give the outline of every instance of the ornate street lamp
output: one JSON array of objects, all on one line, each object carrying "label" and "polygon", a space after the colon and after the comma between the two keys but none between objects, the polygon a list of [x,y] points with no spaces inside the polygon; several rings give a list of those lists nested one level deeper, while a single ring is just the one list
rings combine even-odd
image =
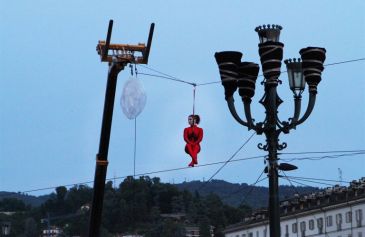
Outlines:
[{"label": "ornate street lamp", "polygon": [[[251,99],[255,93],[255,85],[259,70],[259,65],[251,62],[241,62],[242,53],[233,51],[226,51],[214,53],[218,65],[228,107],[232,115],[237,122],[253,130],[258,134],[265,134],[266,138],[266,144],[258,143],[258,148],[268,152],[268,166],[264,169],[268,173],[269,181],[269,203],[270,237],[280,237],[280,220],[278,190],[278,170],[292,170],[297,168],[292,165],[284,163],[278,164],[277,152],[287,147],[286,143],[279,144],[279,137],[280,133],[289,133],[289,131],[305,121],[309,116],[314,108],[317,91],[317,86],[321,79],[326,50],[318,47],[308,47],[300,50],[301,59],[290,59],[284,61],[287,67],[290,88],[293,92],[294,98],[294,116],[287,121],[280,120],[278,116],[278,107],[283,102],[277,94],[277,85],[282,82],[279,80],[284,44],[278,41],[282,27],[278,25],[263,25],[255,29],[259,36],[260,41],[259,45],[259,52],[264,78],[263,82],[265,93],[259,102],[265,107],[266,112],[266,116],[263,122],[255,122],[251,114]],[[233,95],[237,89],[244,105],[245,120],[240,117],[235,108]],[[305,88],[305,83],[308,83],[309,93],[309,102],[306,111],[300,119],[301,105],[301,95]]]}]

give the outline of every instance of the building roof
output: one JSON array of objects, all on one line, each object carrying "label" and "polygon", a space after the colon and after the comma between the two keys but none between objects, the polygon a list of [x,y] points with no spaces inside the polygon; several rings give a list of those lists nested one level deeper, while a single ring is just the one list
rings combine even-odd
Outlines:
[{"label": "building roof", "polygon": [[[326,188],[318,192],[302,195],[297,194],[290,198],[280,202],[280,216],[284,219],[292,217],[294,215],[305,215],[309,212],[318,210],[335,208],[342,204],[345,204],[350,202],[365,201],[365,176],[357,181],[352,181],[348,187],[336,185],[332,187]],[[224,233],[229,233],[243,228],[241,227],[254,227],[262,224],[262,222],[268,221],[268,212],[266,208],[254,211],[250,216],[245,217],[242,222],[228,226],[224,231]]]}]

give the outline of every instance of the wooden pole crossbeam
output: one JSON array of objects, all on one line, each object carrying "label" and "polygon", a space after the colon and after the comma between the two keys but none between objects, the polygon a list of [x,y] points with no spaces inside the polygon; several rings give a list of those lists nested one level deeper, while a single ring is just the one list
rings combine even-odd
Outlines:
[{"label": "wooden pole crossbeam", "polygon": [[[106,41],[100,40],[95,48],[100,56],[102,62],[112,62],[114,57],[116,57],[117,62],[122,62],[140,64],[147,64],[151,45],[154,28],[154,23],[152,23],[150,29],[147,46],[143,43],[138,43],[137,45],[123,44],[111,44],[110,41],[109,30],[108,32],[108,36]],[[141,52],[142,56],[135,57],[134,54],[136,52]],[[116,54],[109,55],[109,50],[115,50],[114,53]],[[111,27],[110,30],[110,35],[111,33]]]}]

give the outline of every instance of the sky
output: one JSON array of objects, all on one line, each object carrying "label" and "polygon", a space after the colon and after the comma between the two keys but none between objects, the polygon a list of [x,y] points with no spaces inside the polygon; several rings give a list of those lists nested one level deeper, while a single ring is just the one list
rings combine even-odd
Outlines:
[{"label": "sky", "polygon": [[[276,1],[223,1],[213,0],[191,1],[131,1],[41,0],[31,1],[0,1],[0,191],[22,192],[35,189],[93,181],[95,169],[95,156],[98,151],[108,65],[101,61],[95,49],[99,40],[105,40],[109,19],[115,20],[111,42],[129,44],[146,43],[151,22],[156,23],[148,67],[189,82],[200,83],[218,82],[220,78],[214,56],[215,52],[230,50],[243,52],[243,60],[259,63],[258,38],[255,27],[264,24],[280,24],[283,28],[280,39],[284,44],[284,58],[300,57],[299,50],[308,46],[324,47],[327,51],[326,64],[365,58],[365,2],[361,0],[345,1],[338,0]],[[119,73],[108,158],[109,162],[107,177],[121,183],[124,176],[143,173],[186,167],[190,160],[184,151],[183,130],[187,125],[187,116],[193,112],[193,86],[157,77],[137,75],[147,95],[146,106],[136,121],[136,158],[134,167],[135,121],[124,116],[120,103],[124,83],[131,77],[130,68]],[[280,141],[289,145],[282,153],[329,151],[365,150],[365,84],[362,73],[365,60],[325,67],[319,86],[316,105],[307,121],[288,134],[281,135]],[[238,124],[230,114],[224,98],[224,90],[220,83],[196,87],[195,112],[200,115],[204,136],[198,158],[201,165],[228,160],[249,138],[253,132]],[[351,181],[365,176],[365,154],[353,156],[342,156],[335,159],[295,160],[290,162],[300,168],[286,175],[298,177]],[[263,158],[228,163],[214,178],[234,183],[255,183],[265,166]],[[222,164],[191,168],[154,174],[164,182],[175,183],[196,180],[209,180]],[[282,73],[280,78],[283,82],[277,90],[284,102],[279,108],[280,119],[286,120],[293,115],[293,97],[288,85],[286,73]],[[265,152],[257,148],[257,143],[265,143],[265,136],[254,135],[233,159],[240,159],[255,156],[264,156]],[[264,109],[258,102],[263,94],[262,77],[257,80],[256,93],[252,103],[252,115],[258,122],[264,118]],[[329,154],[303,154],[299,155],[281,155],[280,158],[325,156]],[[136,65],[139,73],[158,74],[141,65]],[[241,99],[235,95],[238,113],[243,117]],[[302,111],[307,107],[308,94],[307,89],[303,94]],[[29,194],[39,195],[53,191],[49,189]],[[309,185],[322,187],[326,184],[302,182]],[[291,184],[285,179],[280,179],[280,184]],[[256,185],[269,186],[265,180]],[[285,71],[284,62],[281,69]]]}]

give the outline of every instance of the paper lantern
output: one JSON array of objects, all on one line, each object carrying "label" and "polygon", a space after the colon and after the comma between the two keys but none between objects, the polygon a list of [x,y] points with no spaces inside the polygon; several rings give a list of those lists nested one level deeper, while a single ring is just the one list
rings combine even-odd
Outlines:
[{"label": "paper lantern", "polygon": [[121,99],[121,105],[123,112],[129,120],[130,119],[135,119],[143,110],[145,106],[147,97],[142,84],[139,79],[130,77],[130,79],[125,82]]}]

